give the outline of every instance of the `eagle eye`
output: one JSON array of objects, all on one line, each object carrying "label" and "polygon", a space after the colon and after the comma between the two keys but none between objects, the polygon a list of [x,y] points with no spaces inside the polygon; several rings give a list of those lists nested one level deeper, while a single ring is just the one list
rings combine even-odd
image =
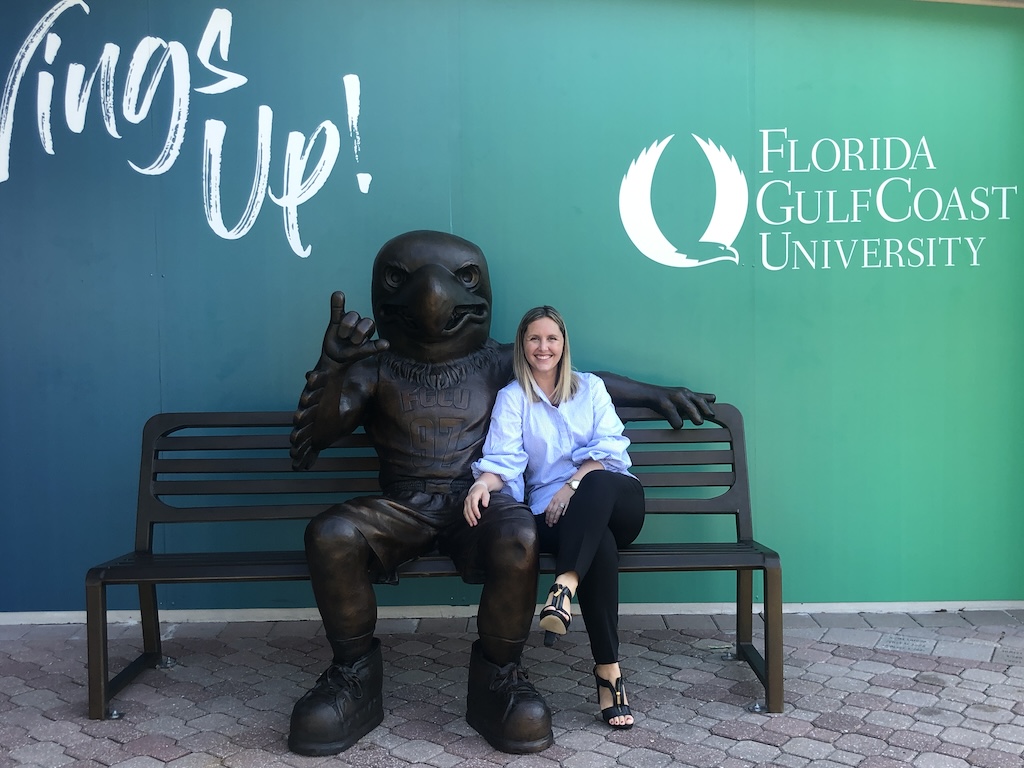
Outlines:
[{"label": "eagle eye", "polygon": [[402,286],[407,278],[407,274],[405,270],[395,266],[389,266],[384,269],[383,279],[388,288],[393,290]]},{"label": "eagle eye", "polygon": [[469,289],[474,289],[480,284],[480,269],[475,265],[466,265],[456,271],[455,276],[459,279],[463,286]]}]

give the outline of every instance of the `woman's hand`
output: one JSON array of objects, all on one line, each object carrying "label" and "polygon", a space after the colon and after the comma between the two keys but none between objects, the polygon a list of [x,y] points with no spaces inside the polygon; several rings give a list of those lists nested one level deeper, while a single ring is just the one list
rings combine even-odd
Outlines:
[{"label": "woman's hand", "polygon": [[500,488],[500,479],[489,473],[484,474],[470,488],[464,503],[464,518],[471,527],[476,526],[480,519],[484,508],[489,505],[490,495],[490,486],[486,475],[499,481]]},{"label": "woman's hand", "polygon": [[561,518],[565,513],[571,499],[574,493],[568,485],[563,485],[556,493],[549,503],[545,510],[545,521],[549,527],[554,526]]},{"label": "woman's hand", "polygon": [[[545,521],[549,527],[554,526],[565,513],[575,492],[566,482],[554,495],[545,510]],[[586,459],[579,467],[570,480],[581,480],[592,471],[604,469],[604,465],[594,459]]]}]

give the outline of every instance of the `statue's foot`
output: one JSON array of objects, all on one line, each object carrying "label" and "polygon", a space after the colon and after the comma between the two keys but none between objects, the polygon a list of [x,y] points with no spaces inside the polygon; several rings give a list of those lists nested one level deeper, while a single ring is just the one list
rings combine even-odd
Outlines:
[{"label": "statue's foot", "polygon": [[371,650],[364,656],[349,664],[332,664],[320,677],[313,688],[295,703],[291,718],[288,746],[291,751],[305,756],[323,756],[337,754],[347,749],[382,722],[383,718],[382,686],[383,672],[380,641],[374,637]]},{"label": "statue's foot", "polygon": [[466,721],[485,738],[492,747],[504,752],[518,754],[540,752],[553,744],[550,710],[542,697],[528,680],[524,670],[517,661],[500,667],[484,658],[478,641],[473,644],[470,662]]}]

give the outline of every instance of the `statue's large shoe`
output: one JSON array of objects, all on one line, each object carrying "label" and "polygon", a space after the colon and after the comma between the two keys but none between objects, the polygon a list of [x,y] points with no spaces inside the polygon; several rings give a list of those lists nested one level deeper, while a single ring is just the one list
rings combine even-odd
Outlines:
[{"label": "statue's large shoe", "polygon": [[349,664],[332,664],[320,677],[314,687],[296,702],[292,713],[288,746],[291,751],[305,756],[323,756],[337,754],[347,749],[383,721],[383,667],[379,639],[374,638],[371,650],[364,656]]},{"label": "statue's large shoe", "polygon": [[539,752],[553,745],[550,710],[542,697],[528,680],[524,669],[516,661],[500,667],[484,658],[479,640],[473,644],[470,662],[466,721],[495,748],[503,752],[519,754]]}]

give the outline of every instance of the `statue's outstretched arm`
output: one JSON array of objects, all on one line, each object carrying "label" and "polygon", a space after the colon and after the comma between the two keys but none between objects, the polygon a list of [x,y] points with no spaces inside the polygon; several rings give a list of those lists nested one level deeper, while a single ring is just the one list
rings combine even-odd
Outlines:
[{"label": "statue's outstretched arm", "polygon": [[341,435],[349,433],[359,424],[365,403],[375,384],[368,367],[353,366],[357,362],[387,349],[388,341],[371,339],[375,329],[375,323],[353,311],[345,313],[345,294],[339,291],[331,295],[331,318],[324,337],[321,355],[315,368],[306,374],[306,383],[293,418],[290,453],[294,469],[307,469],[314,463],[320,451],[328,446]]},{"label": "statue's outstretched arm", "polygon": [[671,387],[639,382],[617,374],[596,370],[595,374],[602,378],[613,402],[616,406],[642,406],[650,408],[662,414],[672,427],[677,429],[682,427],[684,420],[688,419],[695,424],[702,424],[705,418],[714,414],[712,406],[716,398],[714,394],[696,393],[684,387]]}]

